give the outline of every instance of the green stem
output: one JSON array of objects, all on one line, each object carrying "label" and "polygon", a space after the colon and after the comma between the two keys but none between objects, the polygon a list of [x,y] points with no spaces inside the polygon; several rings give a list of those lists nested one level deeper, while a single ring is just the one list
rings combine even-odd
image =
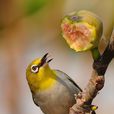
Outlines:
[{"label": "green stem", "polygon": [[98,49],[98,47],[91,49],[92,56],[95,62],[100,56],[100,53]]}]

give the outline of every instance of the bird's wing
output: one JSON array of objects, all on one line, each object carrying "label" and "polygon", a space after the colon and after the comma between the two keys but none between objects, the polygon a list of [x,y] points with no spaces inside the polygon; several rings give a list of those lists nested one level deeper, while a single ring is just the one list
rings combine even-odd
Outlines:
[{"label": "bird's wing", "polygon": [[59,79],[60,80],[65,82],[61,82],[67,84],[67,86],[75,92],[77,92],[77,93],[82,91],[82,90],[70,77],[65,73],[59,70],[54,70],[56,73]]}]

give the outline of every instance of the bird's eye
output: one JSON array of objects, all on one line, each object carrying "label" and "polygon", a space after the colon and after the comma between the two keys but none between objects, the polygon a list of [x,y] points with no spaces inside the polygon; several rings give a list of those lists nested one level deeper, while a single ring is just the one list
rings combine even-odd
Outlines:
[{"label": "bird's eye", "polygon": [[37,73],[39,69],[38,70],[38,66],[34,65],[32,65],[31,68],[31,72],[36,73]]}]

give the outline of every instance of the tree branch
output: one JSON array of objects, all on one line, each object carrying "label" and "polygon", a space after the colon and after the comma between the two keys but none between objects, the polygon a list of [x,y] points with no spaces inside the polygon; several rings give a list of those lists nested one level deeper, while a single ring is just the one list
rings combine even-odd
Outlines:
[{"label": "tree branch", "polygon": [[86,87],[83,91],[84,92],[79,93],[76,97],[76,104],[73,105],[70,110],[69,114],[87,114],[87,113],[91,114],[95,114],[95,109],[96,111],[97,107],[98,106],[92,105],[93,98],[94,99],[98,93],[104,86],[105,78],[104,76],[108,66],[112,59],[113,59],[114,55],[114,28],[111,36],[110,41],[103,54],[96,60],[94,60],[93,67],[93,71],[90,79]]}]

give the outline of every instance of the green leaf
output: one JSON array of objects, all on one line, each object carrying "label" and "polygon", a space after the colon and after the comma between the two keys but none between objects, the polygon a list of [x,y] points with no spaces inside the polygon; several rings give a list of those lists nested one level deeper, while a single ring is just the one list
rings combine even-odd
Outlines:
[{"label": "green leaf", "polygon": [[45,4],[46,2],[46,0],[29,0],[27,1],[26,10],[26,15],[28,15],[28,16],[33,14],[40,10]]}]

